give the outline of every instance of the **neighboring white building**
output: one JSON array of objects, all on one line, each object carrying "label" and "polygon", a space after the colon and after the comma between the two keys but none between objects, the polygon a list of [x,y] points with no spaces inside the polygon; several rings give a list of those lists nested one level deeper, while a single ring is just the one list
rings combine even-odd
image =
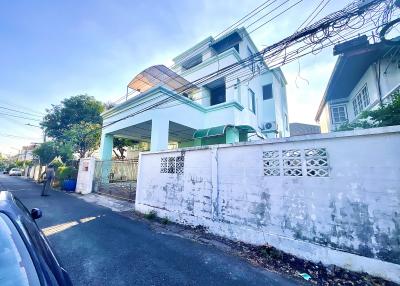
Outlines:
[{"label": "neighboring white building", "polygon": [[[102,114],[104,120],[100,154],[102,160],[111,159],[112,149],[112,140],[114,136],[126,137],[137,141],[150,143],[150,150],[163,150],[178,147],[187,147],[203,145],[239,142],[269,137],[289,137],[289,130],[286,94],[286,80],[280,68],[270,70],[263,61],[243,62],[247,57],[259,52],[244,27],[216,39],[209,37],[175,58],[174,64],[170,69],[162,65],[153,66],[145,70],[135,77],[128,85],[129,99]],[[224,69],[233,64],[240,64],[242,68],[234,73],[230,74],[223,73],[207,78],[205,76]]]},{"label": "neighboring white building", "polygon": [[19,152],[17,156],[17,160],[20,161],[31,161],[34,159],[33,150],[40,144],[35,143],[31,143],[33,144],[27,146],[23,146],[21,150]]},{"label": "neighboring white building", "polygon": [[369,44],[364,36],[341,45],[343,50],[337,61],[328,84],[323,98],[321,102],[315,119],[320,125],[322,133],[334,131],[345,123],[351,123],[358,119],[363,111],[377,108],[380,104],[388,101],[393,93],[399,89],[400,85],[400,48],[396,46],[388,46],[381,43]]}]

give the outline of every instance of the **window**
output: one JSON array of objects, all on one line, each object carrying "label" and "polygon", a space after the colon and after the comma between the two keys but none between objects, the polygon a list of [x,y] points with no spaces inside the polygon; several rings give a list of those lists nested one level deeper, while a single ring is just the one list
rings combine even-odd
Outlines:
[{"label": "window", "polygon": [[362,89],[357,93],[352,102],[355,116],[356,116],[360,113],[366,108],[367,108],[370,103],[369,93],[368,92],[367,85],[364,85]]},{"label": "window", "polygon": [[40,285],[40,282],[36,272],[35,267],[32,261],[29,253],[18,231],[8,217],[4,214],[0,212],[0,249],[1,257],[0,262],[6,262],[6,265],[1,263],[4,267],[0,267],[0,276],[7,285]]},{"label": "window", "polygon": [[255,115],[256,111],[255,96],[255,94],[249,87],[248,91],[249,99],[248,105],[251,112],[252,111]]},{"label": "window", "polygon": [[273,97],[272,88],[272,84],[267,84],[269,85],[266,85],[262,87],[263,91],[263,100],[265,100],[272,99]]},{"label": "window", "polygon": [[210,106],[222,103],[226,101],[226,89],[224,77],[215,81],[206,85],[206,87],[209,91],[210,95]]},{"label": "window", "polygon": [[344,105],[340,105],[342,106],[332,106],[331,109],[332,117],[332,121],[334,124],[339,123],[343,123],[347,121],[347,116],[346,109]]}]

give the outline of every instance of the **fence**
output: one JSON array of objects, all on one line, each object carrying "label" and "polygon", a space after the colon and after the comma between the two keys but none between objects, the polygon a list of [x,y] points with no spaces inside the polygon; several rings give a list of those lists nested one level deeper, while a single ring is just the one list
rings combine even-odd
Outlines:
[{"label": "fence", "polygon": [[138,160],[109,160],[107,161],[96,161],[95,165],[94,180],[94,190],[100,193],[109,195],[128,200],[133,201],[135,200],[136,187],[138,164]]},{"label": "fence", "polygon": [[400,126],[374,129],[277,139],[256,143],[247,143],[171,151],[142,153],[140,158],[138,186],[135,207],[140,212],[156,211],[158,215],[180,223],[205,226],[210,232],[233,239],[255,244],[270,244],[282,250],[312,261],[333,264],[356,271],[362,271],[400,283],[400,159]]}]

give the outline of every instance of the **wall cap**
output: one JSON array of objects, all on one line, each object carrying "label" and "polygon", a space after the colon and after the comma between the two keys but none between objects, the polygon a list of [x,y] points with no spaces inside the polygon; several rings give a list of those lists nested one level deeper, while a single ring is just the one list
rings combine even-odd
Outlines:
[{"label": "wall cap", "polygon": [[140,154],[147,155],[162,153],[169,153],[202,150],[234,147],[245,146],[262,145],[280,143],[284,143],[297,142],[318,140],[335,139],[364,136],[389,135],[398,133],[400,135],[400,124],[395,126],[391,126],[374,128],[364,129],[360,129],[348,131],[334,132],[328,133],[297,136],[281,138],[277,138],[267,139],[256,141],[246,142],[242,142],[230,144],[220,144],[212,145],[181,148],[171,150],[143,152]]}]

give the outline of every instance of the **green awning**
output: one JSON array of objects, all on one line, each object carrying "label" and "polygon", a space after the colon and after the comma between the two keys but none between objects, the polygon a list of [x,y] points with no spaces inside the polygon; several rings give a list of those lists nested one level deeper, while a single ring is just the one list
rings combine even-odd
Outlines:
[{"label": "green awning", "polygon": [[239,131],[243,131],[249,133],[255,133],[256,131],[255,129],[250,126],[246,125],[235,126],[233,125],[221,125],[223,126],[219,126],[205,129],[199,129],[194,132],[193,138],[196,139],[206,138],[207,137],[220,136],[224,135],[227,128],[235,128],[239,130]]},{"label": "green awning", "polygon": [[223,126],[219,126],[205,129],[199,129],[194,132],[193,138],[195,139],[199,139],[209,137],[225,135],[224,134],[227,127],[234,127],[231,125],[221,125]]}]

